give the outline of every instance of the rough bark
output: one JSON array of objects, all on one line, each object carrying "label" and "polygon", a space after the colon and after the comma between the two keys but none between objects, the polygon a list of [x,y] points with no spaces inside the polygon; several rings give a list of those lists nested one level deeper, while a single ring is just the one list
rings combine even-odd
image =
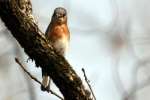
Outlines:
[{"label": "rough bark", "polygon": [[88,92],[87,94],[87,90],[84,87],[81,80],[74,70],[73,70],[71,66],[63,56],[57,54],[53,47],[49,44],[44,35],[39,29],[32,15],[32,7],[30,1],[31,0],[0,0],[0,16],[3,21],[8,29],[10,30],[12,34],[23,48],[25,52],[31,59],[35,60],[36,65],[41,67],[42,68],[47,68],[47,71],[52,79],[63,95],[65,100],[91,100],[91,99]]}]

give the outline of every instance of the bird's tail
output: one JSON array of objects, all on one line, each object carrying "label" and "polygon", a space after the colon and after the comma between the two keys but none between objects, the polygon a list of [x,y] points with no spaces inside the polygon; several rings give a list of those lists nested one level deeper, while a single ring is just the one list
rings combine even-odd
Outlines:
[{"label": "bird's tail", "polygon": [[47,75],[43,75],[42,79],[43,77],[42,82],[41,89],[42,91],[46,91],[50,89],[50,77]]}]

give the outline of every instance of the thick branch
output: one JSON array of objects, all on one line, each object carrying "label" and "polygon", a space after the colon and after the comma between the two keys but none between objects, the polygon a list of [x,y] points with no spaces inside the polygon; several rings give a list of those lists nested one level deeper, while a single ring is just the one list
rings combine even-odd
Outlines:
[{"label": "thick branch", "polygon": [[31,4],[29,0],[0,0],[0,16],[3,21],[12,34],[23,48],[24,48],[24,51],[28,54],[31,59],[35,60],[37,66],[39,66],[42,68],[47,68],[47,71],[52,79],[63,95],[65,99],[66,100],[91,100],[90,96],[88,95],[86,91],[87,91],[84,87],[81,80],[64,57],[57,54],[53,48],[47,41],[45,38],[44,34],[41,32],[36,24],[32,15],[32,9]]}]

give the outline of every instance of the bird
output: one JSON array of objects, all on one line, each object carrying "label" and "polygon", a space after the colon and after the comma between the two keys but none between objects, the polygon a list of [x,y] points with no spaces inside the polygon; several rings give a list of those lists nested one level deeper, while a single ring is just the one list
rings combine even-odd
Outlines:
[{"label": "bird", "polygon": [[[65,8],[61,7],[56,7],[54,11],[49,25],[48,26],[45,33],[45,37],[46,37],[49,43],[51,43],[51,44],[58,55],[65,56],[66,52],[68,49],[68,47],[70,39],[70,34],[67,22],[67,12]],[[42,81],[41,90],[45,91],[49,89],[50,87],[50,79],[51,81],[50,77],[46,71],[46,69],[42,69],[42,76],[43,80]]]}]

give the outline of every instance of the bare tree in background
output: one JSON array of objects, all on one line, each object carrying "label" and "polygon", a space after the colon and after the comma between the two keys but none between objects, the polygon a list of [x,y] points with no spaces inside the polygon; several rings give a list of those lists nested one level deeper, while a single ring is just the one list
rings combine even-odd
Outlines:
[{"label": "bare tree in background", "polygon": [[[149,35],[147,34],[149,23],[147,19],[147,16],[149,16],[149,13],[145,13],[144,11],[147,7],[143,9],[143,7],[139,7],[147,2],[141,0],[132,2],[131,5],[129,5],[130,2],[128,0],[128,4],[125,4],[122,6],[120,6],[122,2],[120,1],[122,0],[114,0],[119,4],[116,4],[117,8],[116,6],[118,12],[116,12],[117,15],[115,20],[111,29],[112,29],[109,33],[110,37],[114,60],[114,64],[115,63],[112,70],[113,74],[114,81],[116,85],[116,87],[121,94],[122,100],[139,100],[138,96],[139,94],[138,93],[144,89],[144,88],[149,86],[150,82],[149,74],[145,71],[145,70],[149,71],[149,66],[150,62],[149,57],[149,52],[147,51],[149,47]],[[126,51],[126,53],[132,57],[135,61],[134,62],[130,69],[132,71],[126,72],[130,75],[131,79],[129,83],[130,83],[130,87],[127,86],[123,80],[121,76],[121,67],[120,63],[121,63],[123,57],[121,56],[123,55],[122,51]],[[145,73],[144,74],[140,76],[142,80],[143,81],[139,81],[139,79],[140,72],[141,72],[144,70]],[[137,51],[141,51],[139,50],[144,50],[148,52],[142,52],[141,54]],[[144,21],[144,26],[140,26]],[[146,79],[142,79],[143,78],[145,77],[146,75]],[[132,7],[129,6],[131,6],[132,4]]]}]

